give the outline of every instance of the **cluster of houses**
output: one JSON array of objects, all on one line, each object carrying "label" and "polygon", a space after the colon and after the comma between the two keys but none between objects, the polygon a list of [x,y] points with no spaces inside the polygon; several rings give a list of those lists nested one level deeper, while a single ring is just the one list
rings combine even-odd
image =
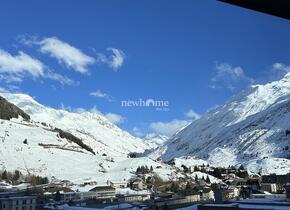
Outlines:
[{"label": "cluster of houses", "polygon": [[[202,170],[203,174],[216,175],[221,181],[218,183],[212,183],[208,180],[204,178],[188,179],[184,178],[179,184],[181,188],[173,191],[173,182],[168,182],[160,186],[150,186],[146,180],[149,176],[142,175],[128,181],[112,181],[108,180],[106,184],[100,185],[95,182],[84,183],[86,191],[74,191],[70,189],[71,183],[68,181],[63,181],[40,186],[42,193],[41,195],[19,191],[4,192],[0,193],[0,210],[32,210],[39,209],[37,205],[48,203],[52,201],[59,203],[70,203],[74,205],[82,205],[88,207],[90,203],[99,203],[103,204],[140,202],[149,206],[160,207],[167,205],[170,206],[181,206],[196,203],[205,204],[200,206],[201,210],[212,209],[216,205],[206,206],[205,203],[218,204],[223,204],[235,200],[239,200],[245,198],[262,198],[266,199],[281,198],[287,198],[290,203],[290,174],[280,175],[273,174],[260,176],[256,175],[248,175],[245,169],[237,169],[231,168],[218,170],[208,166],[198,166],[193,170],[189,168],[183,168],[187,174]],[[231,204],[227,206],[231,210]]]},{"label": "cluster of houses", "polygon": [[[86,183],[86,185],[94,186],[90,190],[82,192],[83,191],[58,191],[59,195],[57,201],[63,203],[72,202],[91,201],[93,200],[100,203],[126,202],[141,201],[145,201],[150,199],[150,193],[123,194],[119,194],[115,191],[118,189],[123,189],[131,187],[131,189],[138,191],[145,189],[145,185],[142,179],[134,179],[129,183],[122,181],[112,181],[108,180],[106,184],[100,185],[95,184],[97,183]],[[52,186],[47,186],[44,190],[49,191],[44,193],[44,199],[46,202],[50,200],[55,200],[56,196],[56,189],[59,189],[59,187],[55,189],[55,185],[50,185]]]}]

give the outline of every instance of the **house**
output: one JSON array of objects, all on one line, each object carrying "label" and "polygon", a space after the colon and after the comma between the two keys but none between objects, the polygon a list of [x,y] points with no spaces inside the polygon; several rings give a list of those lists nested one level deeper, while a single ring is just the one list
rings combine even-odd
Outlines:
[{"label": "house", "polygon": [[272,193],[277,193],[277,185],[274,183],[261,183],[261,189],[262,191],[266,191]]},{"label": "house", "polygon": [[21,197],[14,197],[0,198],[0,204],[1,210],[35,210],[36,204],[36,197],[34,196],[23,196]]},{"label": "house", "polygon": [[128,186],[128,183],[124,181],[112,181],[108,180],[107,183],[108,185],[116,189],[125,188],[129,187]]},{"label": "house", "polygon": [[239,189],[234,186],[227,186],[221,185],[214,189],[214,196],[215,200],[217,203],[221,203],[239,197]]},{"label": "house", "polygon": [[97,186],[89,191],[97,193],[96,194],[96,199],[105,200],[113,201],[113,199],[117,196],[115,195],[116,191],[115,188],[114,188],[111,186]]},{"label": "house", "polygon": [[143,201],[150,200],[150,194],[133,194],[129,195],[117,195],[118,201],[119,202],[128,202]]},{"label": "house", "polygon": [[142,190],[146,189],[146,186],[143,180],[141,179],[136,179],[132,181],[131,184],[131,188],[134,190]]},{"label": "house", "polygon": [[241,187],[246,187],[247,185],[247,181],[249,180],[246,179],[237,177],[235,180],[236,184],[236,186]]},{"label": "house", "polygon": [[214,193],[212,189],[211,188],[207,188],[207,187],[203,189],[200,195],[200,199],[204,201],[213,201],[214,199]]}]

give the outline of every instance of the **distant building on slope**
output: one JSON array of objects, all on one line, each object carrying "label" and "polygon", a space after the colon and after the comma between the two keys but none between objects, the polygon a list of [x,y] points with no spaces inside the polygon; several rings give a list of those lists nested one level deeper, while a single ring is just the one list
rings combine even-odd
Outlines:
[{"label": "distant building on slope", "polygon": [[128,183],[125,181],[112,181],[108,180],[107,183],[108,185],[116,189],[120,189],[129,187],[128,186]]},{"label": "distant building on slope", "polygon": [[142,179],[138,178],[137,179],[133,179],[130,184],[131,189],[135,190],[139,191],[137,190],[142,190],[146,189],[146,185]]}]

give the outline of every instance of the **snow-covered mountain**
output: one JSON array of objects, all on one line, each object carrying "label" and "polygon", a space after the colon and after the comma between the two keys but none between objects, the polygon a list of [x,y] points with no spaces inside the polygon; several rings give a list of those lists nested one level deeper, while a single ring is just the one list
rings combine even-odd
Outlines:
[{"label": "snow-covered mountain", "polygon": [[150,133],[148,134],[147,134],[140,139],[142,139],[144,144],[148,145],[149,148],[154,149],[155,149],[166,142],[169,138],[168,136],[167,138],[167,136],[154,133]]},{"label": "snow-covered mountain", "polygon": [[[18,107],[13,106],[4,100],[1,100],[1,111],[4,115],[0,114],[2,119],[0,121],[0,169],[14,170],[18,169],[25,173],[32,173],[50,177],[54,176],[60,179],[65,179],[77,181],[80,180],[104,178],[113,179],[128,178],[128,172],[120,172],[114,171],[115,167],[130,167],[122,165],[122,161],[127,161],[127,155],[132,152],[136,152],[141,153],[149,147],[140,140],[134,137],[122,130],[112,123],[99,113],[87,112],[76,113],[63,110],[59,110],[44,106],[37,102],[30,96],[23,94],[0,93],[0,95]],[[6,115],[7,110],[12,110],[11,115],[8,119]],[[110,175],[110,170],[114,170]]]},{"label": "snow-covered mountain", "polygon": [[266,172],[288,173],[290,169],[290,76],[290,72],[283,79],[263,85],[256,85],[242,92],[238,95],[233,97],[223,105],[210,111],[201,118],[197,120],[173,136],[161,147],[150,156],[160,156],[165,160],[169,160],[176,157],[191,156],[205,160],[214,165],[220,165],[225,166],[242,164],[247,165],[249,170],[258,171],[262,169]]}]

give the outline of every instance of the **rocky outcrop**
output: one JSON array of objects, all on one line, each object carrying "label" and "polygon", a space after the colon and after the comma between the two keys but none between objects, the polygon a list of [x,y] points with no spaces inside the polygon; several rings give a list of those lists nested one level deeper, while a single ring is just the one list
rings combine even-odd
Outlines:
[{"label": "rocky outcrop", "polygon": [[0,96],[0,119],[9,120],[12,118],[19,118],[17,117],[22,116],[22,118],[28,121],[29,119],[30,121],[30,116],[27,114],[22,110],[13,104],[9,102],[4,98]]}]

